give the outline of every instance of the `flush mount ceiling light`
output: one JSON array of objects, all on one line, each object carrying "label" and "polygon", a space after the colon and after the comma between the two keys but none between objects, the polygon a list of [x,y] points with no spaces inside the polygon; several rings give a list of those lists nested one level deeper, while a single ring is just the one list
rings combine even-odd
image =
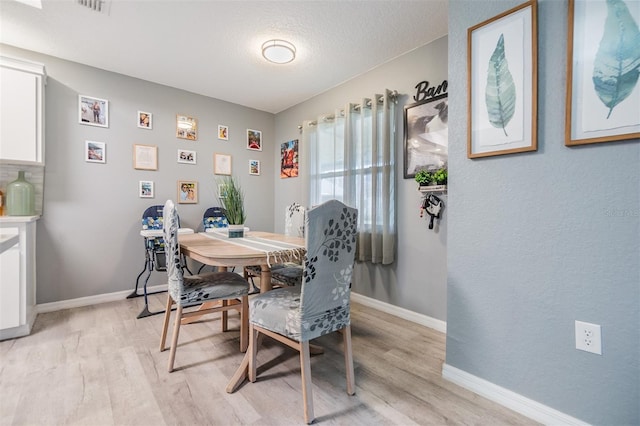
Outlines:
[{"label": "flush mount ceiling light", "polygon": [[283,64],[291,62],[295,58],[296,50],[295,46],[287,41],[276,39],[272,39],[262,44],[262,54],[265,59],[276,64]]}]

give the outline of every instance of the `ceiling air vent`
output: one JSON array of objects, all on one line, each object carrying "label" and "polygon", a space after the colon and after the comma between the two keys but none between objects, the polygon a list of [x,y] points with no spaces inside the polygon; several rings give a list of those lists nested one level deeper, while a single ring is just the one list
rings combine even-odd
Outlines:
[{"label": "ceiling air vent", "polygon": [[107,0],[77,0],[77,3],[82,6],[89,8],[91,10],[102,13],[108,14],[108,7],[111,1]]}]

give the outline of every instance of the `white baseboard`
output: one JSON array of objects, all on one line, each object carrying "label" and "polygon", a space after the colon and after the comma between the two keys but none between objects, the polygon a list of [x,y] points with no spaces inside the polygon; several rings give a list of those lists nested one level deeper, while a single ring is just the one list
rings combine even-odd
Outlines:
[{"label": "white baseboard", "polygon": [[351,295],[351,299],[355,302],[381,311],[398,317],[439,331],[446,334],[446,322],[396,306],[368,297],[352,292]]},{"label": "white baseboard", "polygon": [[589,425],[580,420],[509,390],[444,363],[442,373],[443,378],[463,387],[473,392],[543,424],[550,425]]},{"label": "white baseboard", "polygon": [[[44,313],[57,311],[67,309],[88,306],[103,303],[121,300],[125,299],[133,290],[126,290],[123,291],[98,295],[54,302],[39,304],[36,307],[38,313]],[[147,289],[148,293],[167,290],[167,284],[148,287]],[[143,289],[139,289],[139,293],[141,293]]]}]

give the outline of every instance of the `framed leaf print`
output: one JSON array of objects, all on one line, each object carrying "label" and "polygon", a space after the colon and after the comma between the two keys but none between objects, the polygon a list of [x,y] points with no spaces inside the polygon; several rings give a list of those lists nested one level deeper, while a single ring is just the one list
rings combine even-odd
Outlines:
[{"label": "framed leaf print", "polygon": [[468,158],[475,158],[524,152],[537,150],[537,0],[531,0],[468,29]]},{"label": "framed leaf print", "polygon": [[639,79],[640,57],[640,3],[636,0],[569,0],[569,7],[565,146],[569,146],[640,138],[640,83]]}]

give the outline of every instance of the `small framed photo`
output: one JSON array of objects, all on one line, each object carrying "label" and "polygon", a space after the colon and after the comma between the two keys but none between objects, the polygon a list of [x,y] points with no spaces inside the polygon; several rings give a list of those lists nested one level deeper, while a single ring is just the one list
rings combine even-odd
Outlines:
[{"label": "small framed photo", "polygon": [[154,170],[154,171],[158,169],[158,156],[157,154],[158,150],[157,146],[148,145],[134,144],[133,161],[134,159],[134,169],[141,170]]},{"label": "small framed photo", "polygon": [[189,140],[197,140],[197,122],[196,118],[186,116],[182,115],[176,115],[176,137]]},{"label": "small framed photo", "polygon": [[258,160],[249,160],[249,174],[252,175],[260,175],[260,161]]},{"label": "small framed photo", "polygon": [[258,130],[247,129],[247,149],[251,150],[262,151],[262,132]]},{"label": "small framed photo", "polygon": [[140,128],[152,130],[152,113],[140,111],[138,111],[137,116],[137,127]]},{"label": "small framed photo", "polygon": [[91,97],[83,95],[79,95],[78,113],[79,117],[79,123],[82,124],[101,127],[109,127],[109,121],[108,100]]},{"label": "small framed photo", "polygon": [[85,162],[102,163],[106,163],[106,144],[102,142],[91,141],[87,140],[85,143]]},{"label": "small framed photo", "polygon": [[152,181],[139,181],[139,197],[142,198],[154,198],[154,182]]},{"label": "small framed photo", "polygon": [[231,175],[231,155],[224,154],[220,154],[216,153],[214,156],[214,174],[223,175]]},{"label": "small framed photo", "polygon": [[475,158],[533,151],[537,149],[537,0],[530,0],[468,29],[468,128],[467,154],[468,158]]},{"label": "small framed photo", "polygon": [[218,139],[223,140],[228,140],[228,126],[222,125],[218,125]]},{"label": "small framed photo", "polygon": [[178,181],[178,202],[182,204],[194,204],[198,202],[198,185],[196,181]]},{"label": "small framed photo", "polygon": [[638,81],[639,41],[638,24],[640,20],[640,5],[637,1],[569,0],[568,42],[565,145],[570,146],[627,140],[640,138],[640,85]]},{"label": "small framed photo", "polygon": [[195,165],[196,163],[196,151],[194,151],[178,149],[177,161],[178,163],[191,164]]}]

